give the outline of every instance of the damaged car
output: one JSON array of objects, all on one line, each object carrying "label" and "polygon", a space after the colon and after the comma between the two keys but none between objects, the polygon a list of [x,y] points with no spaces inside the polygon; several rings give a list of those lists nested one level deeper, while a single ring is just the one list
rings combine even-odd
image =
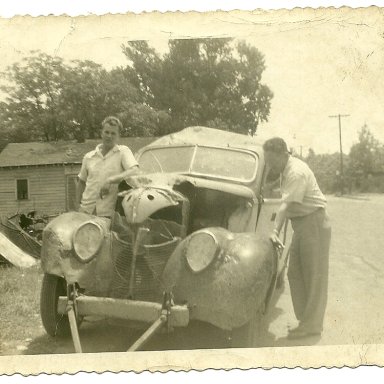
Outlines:
[{"label": "damaged car", "polygon": [[[278,285],[282,283],[288,248],[278,249],[270,242],[269,237],[279,202],[278,198],[268,198],[265,185],[268,175],[263,158],[262,145],[256,138],[205,127],[190,127],[179,132],[162,137],[142,149],[137,156],[142,173],[126,180],[119,194],[114,216],[110,218],[100,217],[78,212],[66,212],[53,220],[44,228],[41,260],[44,273],[41,295],[41,315],[44,328],[52,337],[71,333],[76,352],[82,352],[79,329],[83,317],[95,315],[118,319],[143,325],[143,335],[130,347],[130,351],[141,349],[152,336],[161,330],[171,332],[176,327],[187,327],[192,320],[207,322],[229,334],[233,346],[248,347],[256,346],[260,331],[260,320],[267,311]],[[285,243],[287,225],[283,234]]]}]

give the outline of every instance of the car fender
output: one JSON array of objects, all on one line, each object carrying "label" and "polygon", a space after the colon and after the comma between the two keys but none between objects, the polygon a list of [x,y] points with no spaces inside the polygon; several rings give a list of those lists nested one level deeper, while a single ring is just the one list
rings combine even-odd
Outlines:
[{"label": "car fender", "polygon": [[[110,220],[106,218],[91,215],[79,212],[69,212],[61,215],[52,220],[45,228],[43,232],[43,241],[41,259],[41,266],[45,273],[64,277],[69,284],[73,283],[77,283],[82,287],[86,287],[88,292],[94,294],[106,292],[112,276],[113,267],[112,265],[113,261],[110,255],[112,236],[109,230],[110,224]],[[87,222],[93,222],[100,226],[103,230],[104,237],[101,242],[101,246],[96,255],[92,260],[86,263],[82,262],[76,258],[73,247],[73,236],[75,232],[80,226]]]},{"label": "car fender", "polygon": [[208,322],[223,329],[228,330],[239,327],[245,324],[251,319],[254,309],[263,305],[276,272],[276,254],[271,243],[268,239],[262,239],[254,233],[232,233],[222,228],[215,227],[206,229],[216,237],[220,250],[214,261],[203,270],[197,273],[192,271],[188,264],[186,257],[190,238],[193,234],[184,239],[175,250],[168,261],[162,276],[162,281],[165,290],[173,293],[176,304],[188,304],[191,318]]}]

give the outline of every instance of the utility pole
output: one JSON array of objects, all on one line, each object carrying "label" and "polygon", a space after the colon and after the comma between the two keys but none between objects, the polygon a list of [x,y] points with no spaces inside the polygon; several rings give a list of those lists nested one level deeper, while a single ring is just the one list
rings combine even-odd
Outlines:
[{"label": "utility pole", "polygon": [[342,196],[344,193],[344,181],[343,164],[343,160],[342,141],[341,120],[342,117],[347,117],[351,115],[343,115],[340,114],[336,115],[332,115],[328,117],[333,118],[338,118],[339,126],[339,134],[340,154],[340,190]]}]

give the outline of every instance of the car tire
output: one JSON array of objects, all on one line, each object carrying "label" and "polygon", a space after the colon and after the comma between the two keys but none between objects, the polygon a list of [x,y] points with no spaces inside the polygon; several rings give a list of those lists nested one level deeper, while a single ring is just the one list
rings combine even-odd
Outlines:
[{"label": "car tire", "polygon": [[264,329],[264,313],[263,306],[254,311],[252,318],[244,325],[238,328],[233,329],[231,335],[231,348],[252,348],[256,347],[261,346],[262,342],[262,337]]},{"label": "car tire", "polygon": [[57,313],[58,300],[59,296],[66,296],[67,294],[66,282],[64,278],[58,276],[45,273],[43,277],[40,300],[40,312],[43,325],[48,334],[53,337],[66,337],[70,335],[70,328],[68,316]]}]

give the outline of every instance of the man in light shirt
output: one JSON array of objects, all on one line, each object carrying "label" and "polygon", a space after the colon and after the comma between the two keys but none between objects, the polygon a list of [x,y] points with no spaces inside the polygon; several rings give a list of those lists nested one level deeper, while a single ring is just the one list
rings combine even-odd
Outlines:
[{"label": "man in light shirt", "polygon": [[131,151],[127,146],[117,144],[122,126],[121,122],[115,117],[106,117],[102,123],[101,137],[102,141],[94,150],[89,152],[84,156],[81,169],[78,176],[77,191],[76,195],[79,207],[79,211],[100,216],[113,217],[118,190],[118,184],[127,177],[132,175],[138,173],[138,164]]},{"label": "man in light shirt", "polygon": [[294,232],[292,240],[288,270],[288,276],[295,315],[299,323],[298,327],[289,331],[288,338],[297,338],[315,335],[320,335],[323,329],[323,321],[327,300],[329,253],[331,233],[331,229],[326,211],[326,199],[320,190],[315,177],[313,173],[306,163],[301,160],[291,156],[283,139],[279,138],[272,138],[263,144],[265,163],[275,172],[280,173],[282,201],[277,213],[273,232],[270,237],[272,242],[277,246],[281,245],[279,234],[286,219],[290,219]]}]

